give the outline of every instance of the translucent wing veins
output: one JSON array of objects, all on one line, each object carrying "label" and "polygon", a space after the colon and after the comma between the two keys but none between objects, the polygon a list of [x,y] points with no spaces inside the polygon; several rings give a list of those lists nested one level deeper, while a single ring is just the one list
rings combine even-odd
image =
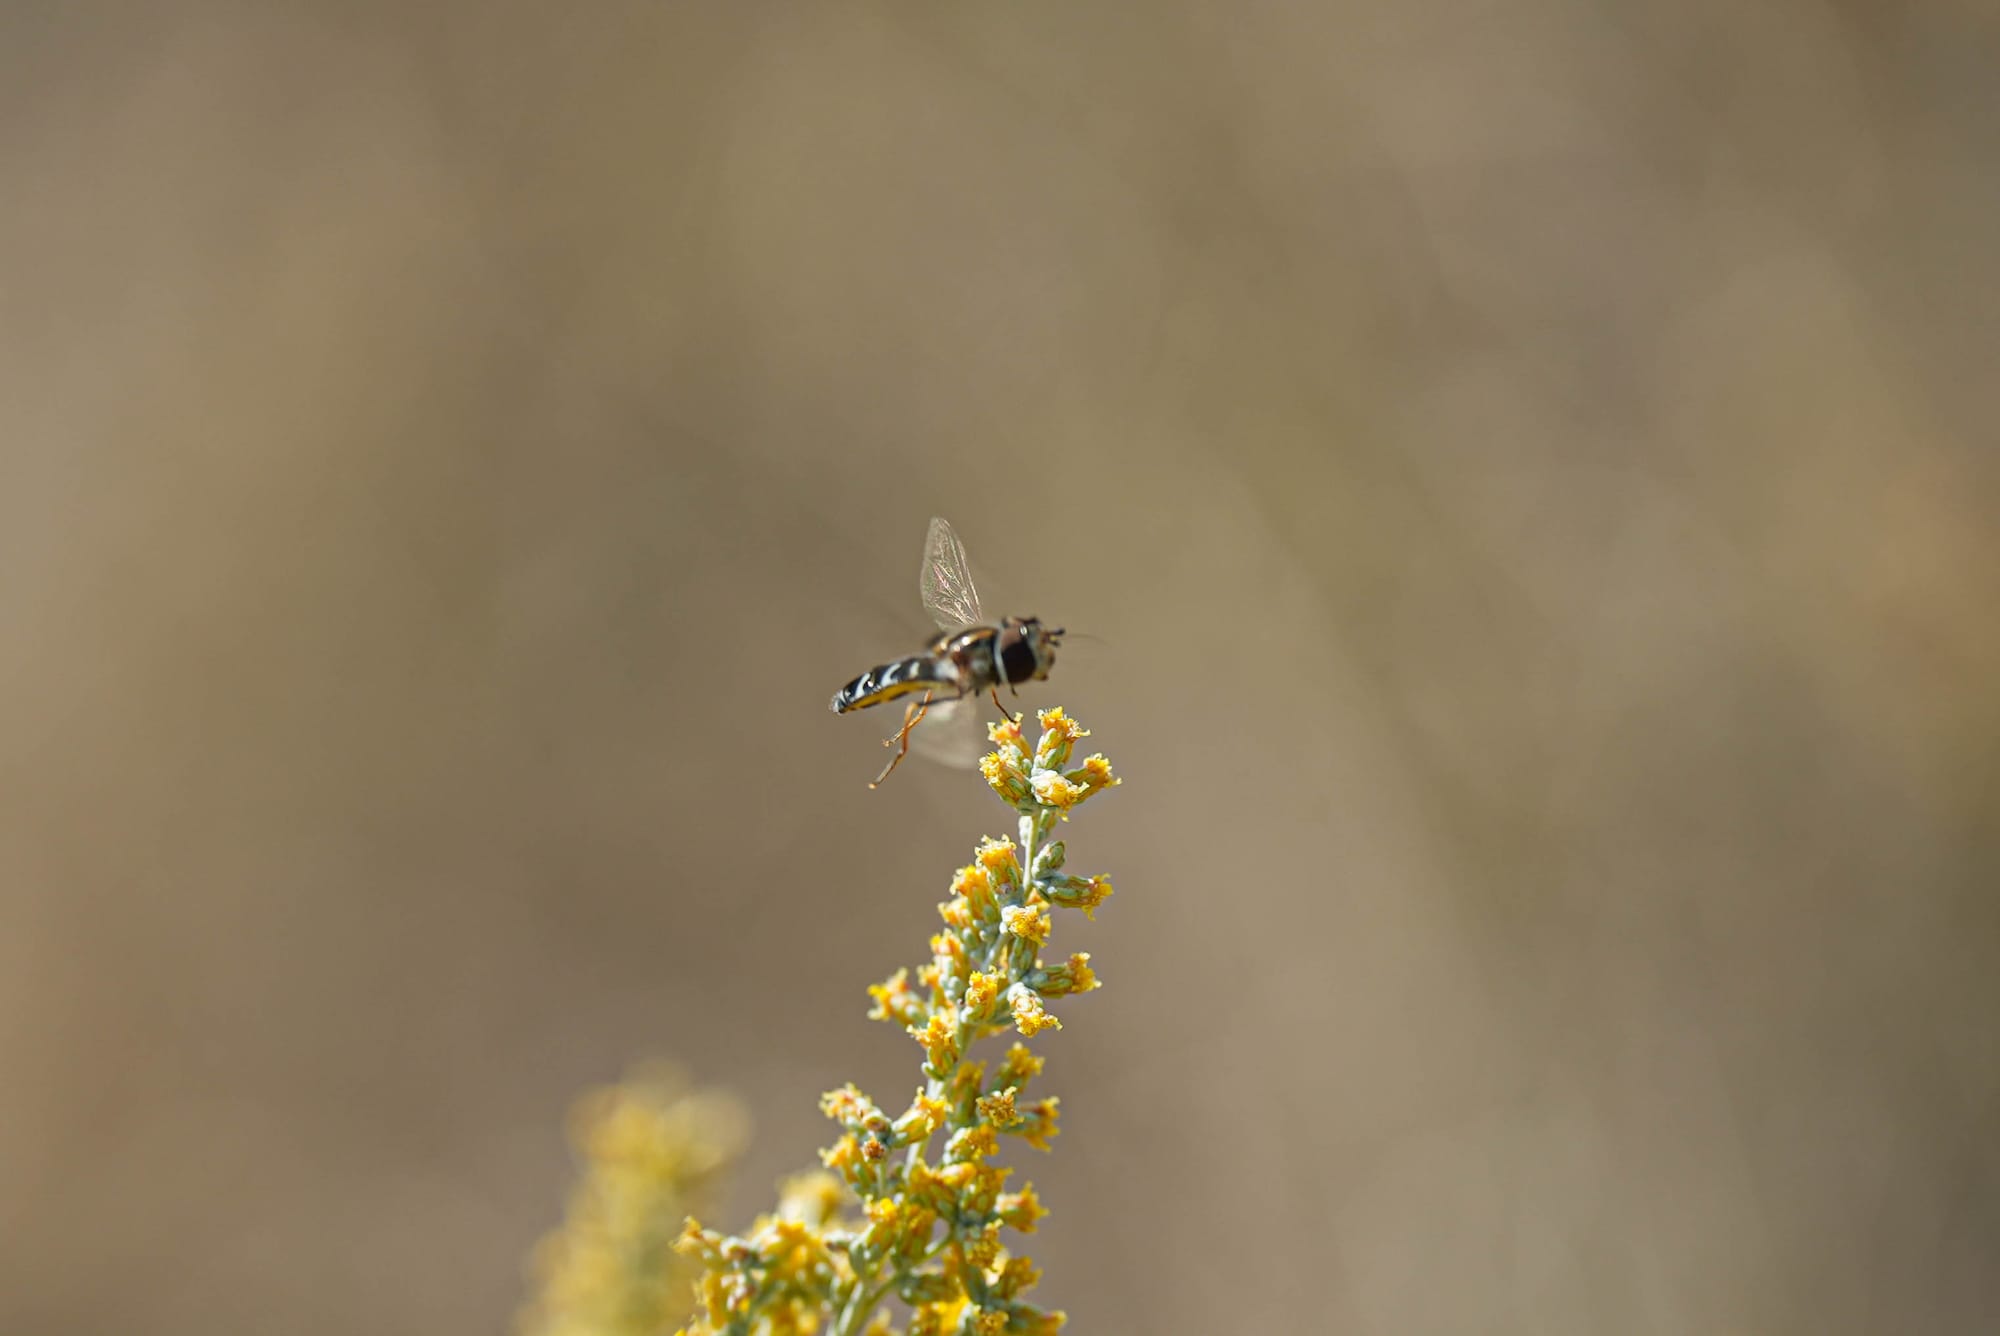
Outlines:
[{"label": "translucent wing veins", "polygon": [[934,516],[929,524],[920,579],[920,594],[924,606],[942,630],[956,631],[985,621],[969,567],[963,546],[949,522]]}]

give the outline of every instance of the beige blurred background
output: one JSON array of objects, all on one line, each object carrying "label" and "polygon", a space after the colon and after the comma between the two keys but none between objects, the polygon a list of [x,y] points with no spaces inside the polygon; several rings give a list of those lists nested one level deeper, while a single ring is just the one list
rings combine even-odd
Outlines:
[{"label": "beige blurred background", "polygon": [[476,1333],[504,1330],[571,1175],[561,1119],[578,1090],[663,1054],[752,1100],[760,1125],[727,1222],[740,1225],[828,1138],[815,1095],[850,1078],[895,1101],[916,1083],[915,1047],[865,1016],[863,985],[920,958],[950,871],[1000,812],[973,779],[916,765],[869,793],[885,718],[829,715],[835,685],[925,633],[913,582],[926,517],[955,519],[993,604],[1092,631],[1033,701],[1069,705],[1128,778],[1074,825],[1072,861],[1118,879],[1108,911],[1057,943],[1092,951],[1108,983],[1047,1047],[1068,1134],[1025,1167],[1054,1210],[1035,1251],[1075,1332],[1967,1333],[2000,1330],[2000,803],[2000,475],[1992,382],[2000,338],[2000,19],[1983,3],[1409,4],[1084,5],[1042,3],[8,6],[0,43],[0,1332]]}]

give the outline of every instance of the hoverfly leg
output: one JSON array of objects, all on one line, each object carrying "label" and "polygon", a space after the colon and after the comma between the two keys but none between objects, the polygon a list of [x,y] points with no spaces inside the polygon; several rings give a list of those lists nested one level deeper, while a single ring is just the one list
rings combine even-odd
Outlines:
[{"label": "hoverfly leg", "polygon": [[[990,695],[996,708],[1000,713],[1003,719],[1010,724],[1018,723],[1020,716],[1007,710],[1002,704],[998,696],[997,685],[989,688]],[[1014,694],[1018,695],[1017,689]]]},{"label": "hoverfly leg", "polygon": [[882,784],[909,751],[909,735],[916,725],[922,720],[932,701],[932,693],[927,690],[921,702],[913,702],[906,706],[905,721],[897,734],[882,741],[884,746],[896,746],[898,750],[874,781],[870,783],[871,790]]}]

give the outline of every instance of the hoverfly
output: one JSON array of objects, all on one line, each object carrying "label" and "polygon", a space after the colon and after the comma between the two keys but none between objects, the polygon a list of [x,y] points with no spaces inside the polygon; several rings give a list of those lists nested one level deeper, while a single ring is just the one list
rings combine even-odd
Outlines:
[{"label": "hoverfly", "polygon": [[[953,703],[984,690],[1007,720],[1016,718],[999,703],[998,686],[1005,684],[1017,695],[1019,683],[1047,678],[1064,629],[1045,627],[1036,617],[1008,617],[997,623],[986,623],[961,542],[947,520],[933,517],[929,525],[920,577],[920,600],[941,630],[919,653],[878,666],[853,679],[833,695],[830,709],[841,714],[919,693],[922,697],[907,704],[902,729],[883,743],[898,750],[869,787],[880,785],[909,752],[911,733],[927,714],[937,716],[953,710]],[[938,736],[940,759],[968,762],[972,757],[942,755],[948,741],[942,734]]]}]

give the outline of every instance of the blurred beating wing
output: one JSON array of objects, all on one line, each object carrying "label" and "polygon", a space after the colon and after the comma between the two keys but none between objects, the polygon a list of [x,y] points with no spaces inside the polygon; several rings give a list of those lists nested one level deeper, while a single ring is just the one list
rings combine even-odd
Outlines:
[{"label": "blurred beating wing", "polygon": [[942,630],[955,631],[984,621],[979,598],[971,576],[963,545],[949,523],[935,516],[930,521],[920,579],[920,592],[923,605]]},{"label": "blurred beating wing", "polygon": [[943,701],[930,705],[922,720],[909,734],[911,749],[929,760],[949,766],[963,768],[973,766],[982,754],[991,749],[980,711],[981,698],[968,698]]}]

